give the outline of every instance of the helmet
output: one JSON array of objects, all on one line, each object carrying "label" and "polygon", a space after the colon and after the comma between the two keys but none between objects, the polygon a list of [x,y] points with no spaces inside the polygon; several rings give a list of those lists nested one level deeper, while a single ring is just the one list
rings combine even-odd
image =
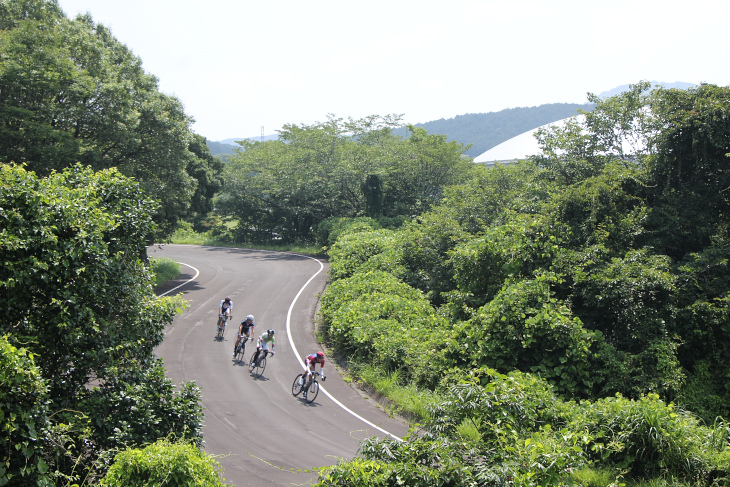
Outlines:
[{"label": "helmet", "polygon": [[228,296],[226,296],[225,299],[225,301],[229,301],[232,299]]},{"label": "helmet", "polygon": [[324,357],[324,353],[321,351],[320,351],[316,352],[316,353],[319,358],[323,358]]},{"label": "helmet", "polygon": [[267,332],[269,336],[270,336],[274,335],[274,331],[273,329],[269,329]]},{"label": "helmet", "polygon": [[254,317],[253,315],[249,315],[245,318],[248,320],[252,322],[254,321]]}]

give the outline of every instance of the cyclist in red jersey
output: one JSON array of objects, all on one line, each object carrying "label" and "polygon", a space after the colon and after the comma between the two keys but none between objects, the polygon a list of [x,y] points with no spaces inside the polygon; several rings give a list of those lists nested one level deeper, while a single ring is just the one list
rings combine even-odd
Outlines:
[{"label": "cyclist in red jersey", "polygon": [[311,374],[315,373],[316,365],[318,362],[320,365],[320,373],[323,382],[326,378],[323,371],[325,363],[325,357],[323,351],[319,351],[307,356],[305,359],[305,366],[306,374],[305,380],[308,380],[310,375]]}]

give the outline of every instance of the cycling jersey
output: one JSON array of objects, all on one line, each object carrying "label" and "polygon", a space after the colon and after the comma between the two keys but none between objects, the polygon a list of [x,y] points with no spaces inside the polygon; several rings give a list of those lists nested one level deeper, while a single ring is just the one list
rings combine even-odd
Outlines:
[{"label": "cycling jersey", "polygon": [[232,310],[233,304],[232,306],[232,301],[227,302],[225,301],[227,300],[223,299],[220,304],[220,308],[221,308],[223,313],[227,312],[225,311],[228,310]]},{"label": "cycling jersey", "polygon": [[320,366],[324,366],[325,362],[325,358],[323,355],[320,359],[318,354],[314,353],[306,357],[306,363],[311,364],[316,364],[318,363],[322,365]]}]

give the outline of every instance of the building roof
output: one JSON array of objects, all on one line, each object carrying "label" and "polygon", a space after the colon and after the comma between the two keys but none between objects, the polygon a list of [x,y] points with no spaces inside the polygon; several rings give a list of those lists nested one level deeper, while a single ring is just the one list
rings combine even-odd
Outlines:
[{"label": "building roof", "polygon": [[[544,125],[523,133],[508,140],[488,150],[474,158],[474,162],[490,165],[496,162],[505,163],[518,159],[524,159],[530,156],[539,154],[540,150],[534,135],[539,129],[551,126],[561,126],[565,124],[567,120],[574,117],[570,117]],[[579,117],[583,115],[575,115]]]}]

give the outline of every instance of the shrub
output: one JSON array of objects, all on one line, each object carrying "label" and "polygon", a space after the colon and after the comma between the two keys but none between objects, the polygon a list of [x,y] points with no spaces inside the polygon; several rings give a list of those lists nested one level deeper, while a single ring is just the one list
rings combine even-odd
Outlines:
[{"label": "shrub", "polygon": [[569,308],[553,296],[550,286],[555,280],[555,276],[546,275],[505,286],[494,300],[477,311],[472,319],[457,325],[454,338],[449,345],[449,355],[453,363],[471,367],[488,366],[504,373],[514,370],[538,374],[556,387],[559,392],[571,395],[586,395],[592,388],[590,347],[594,339],[593,333],[583,328],[579,319],[573,316]]},{"label": "shrub", "polygon": [[223,481],[218,473],[219,465],[213,458],[205,454],[193,445],[185,442],[174,442],[164,439],[156,442],[142,449],[127,449],[116,455],[114,463],[100,483],[100,487],[135,487],[140,486],[170,487],[203,486],[209,487],[224,486]]},{"label": "shrub", "polygon": [[728,474],[728,458],[730,454],[726,425],[722,424],[714,429],[702,426],[693,414],[676,409],[673,404],[666,404],[654,393],[636,400],[626,399],[619,395],[591,403],[582,403],[570,425],[573,431],[586,431],[593,439],[587,451],[595,461],[616,466],[634,477],[654,477],[662,475],[705,482],[718,477],[726,478]]},{"label": "shrub", "polygon": [[33,355],[24,349],[17,349],[9,343],[6,337],[0,337],[0,485],[29,486],[53,485],[49,468],[43,457],[45,431],[48,426],[47,411],[48,389],[33,359]]},{"label": "shrub", "polygon": [[365,231],[347,234],[340,238],[332,247],[329,252],[330,260],[330,275],[333,280],[348,278],[355,274],[370,258],[383,252],[393,245],[395,233],[388,230],[378,230],[374,231]]},{"label": "shrub", "polygon": [[180,264],[168,258],[150,258],[150,266],[154,276],[154,286],[159,286],[176,277],[181,274],[181,269]]}]

